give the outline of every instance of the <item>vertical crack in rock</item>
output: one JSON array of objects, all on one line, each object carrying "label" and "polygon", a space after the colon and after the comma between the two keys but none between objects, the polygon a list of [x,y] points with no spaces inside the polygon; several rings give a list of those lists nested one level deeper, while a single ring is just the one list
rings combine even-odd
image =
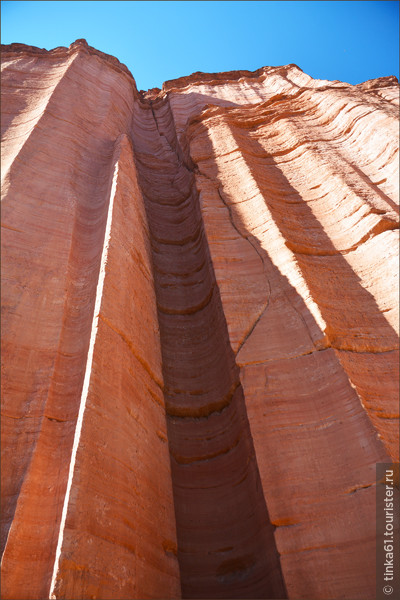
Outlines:
[{"label": "vertical crack in rock", "polygon": [[238,370],[230,344],[221,303],[205,236],[193,173],[183,164],[175,135],[170,107],[168,100],[141,107],[135,114],[132,125],[132,137],[137,158],[139,178],[144,195],[153,249],[153,260],[163,360],[164,389],[167,417],[168,441],[170,450],[182,592],[184,598],[281,598],[286,597],[274,535],[263,496]]}]

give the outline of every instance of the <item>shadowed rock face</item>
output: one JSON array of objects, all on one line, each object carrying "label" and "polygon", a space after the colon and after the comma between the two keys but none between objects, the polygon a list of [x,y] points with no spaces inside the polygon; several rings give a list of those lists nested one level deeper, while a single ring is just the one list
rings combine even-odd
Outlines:
[{"label": "shadowed rock face", "polygon": [[398,323],[397,319],[398,139],[398,82],[393,76],[356,85],[311,79],[295,65],[213,74],[196,73],[140,93],[126,66],[79,40],[69,47],[47,51],[19,44],[2,47],[2,585],[4,599],[250,598],[375,599],[375,463],[398,461]]}]

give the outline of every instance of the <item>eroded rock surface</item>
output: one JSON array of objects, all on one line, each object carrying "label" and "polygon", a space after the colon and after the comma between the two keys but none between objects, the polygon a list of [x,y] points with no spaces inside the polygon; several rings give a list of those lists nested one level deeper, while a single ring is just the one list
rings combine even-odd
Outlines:
[{"label": "eroded rock surface", "polygon": [[3,598],[244,598],[371,599],[375,597],[375,463],[398,460],[398,81],[392,76],[356,85],[311,79],[295,65],[213,74],[198,73],[165,83],[162,88],[139,93],[127,67],[79,40],[69,47],[47,51],[19,44],[2,47],[2,585]]}]

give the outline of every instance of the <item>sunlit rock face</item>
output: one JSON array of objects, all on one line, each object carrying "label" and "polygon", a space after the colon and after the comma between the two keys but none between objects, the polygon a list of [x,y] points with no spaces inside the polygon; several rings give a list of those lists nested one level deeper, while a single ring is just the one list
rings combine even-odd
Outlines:
[{"label": "sunlit rock face", "polygon": [[367,600],[375,598],[375,463],[398,461],[398,82],[393,76],[356,85],[312,79],[295,65],[213,74],[198,73],[165,83],[162,89],[138,92],[132,75],[120,62],[79,40],[69,47],[47,51],[19,44],[2,47],[2,587],[4,599],[267,598]]}]

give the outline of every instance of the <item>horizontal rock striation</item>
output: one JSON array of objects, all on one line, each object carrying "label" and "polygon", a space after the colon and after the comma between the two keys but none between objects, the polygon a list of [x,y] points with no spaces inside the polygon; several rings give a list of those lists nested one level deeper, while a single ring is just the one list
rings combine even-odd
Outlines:
[{"label": "horizontal rock striation", "polygon": [[67,598],[212,598],[375,599],[375,463],[398,461],[398,81],[392,76],[357,85],[312,79],[295,65],[213,74],[199,73],[164,83],[161,90],[138,91],[131,73],[119,61],[78,40],[69,47],[48,51],[20,44],[2,46],[2,587],[4,599]]}]

